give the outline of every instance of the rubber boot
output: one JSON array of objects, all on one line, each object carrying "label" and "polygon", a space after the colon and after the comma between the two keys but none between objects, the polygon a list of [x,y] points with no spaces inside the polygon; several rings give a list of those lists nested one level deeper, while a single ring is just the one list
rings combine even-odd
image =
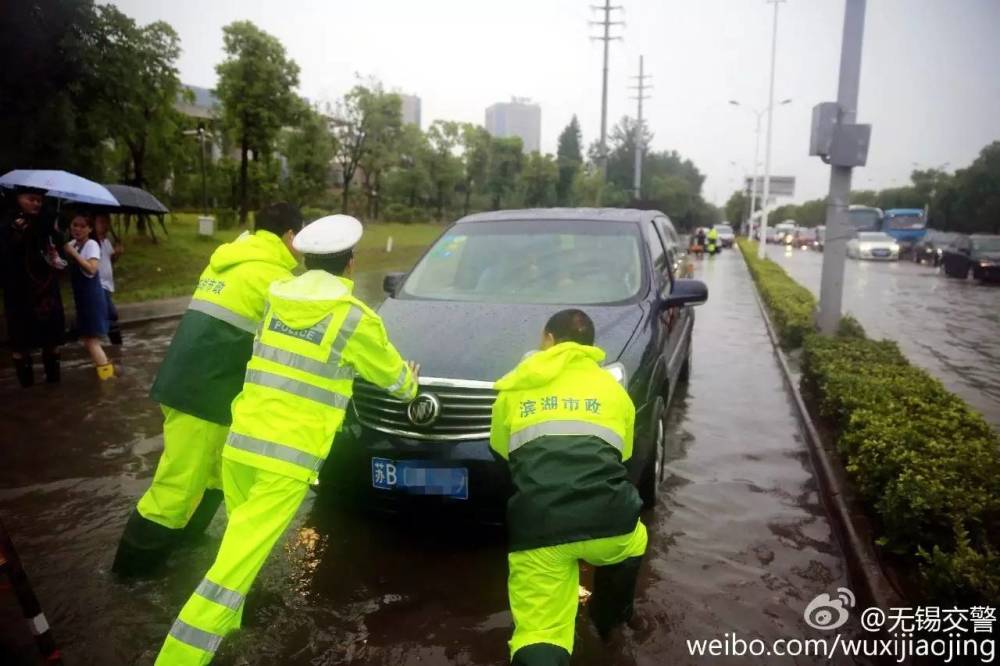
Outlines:
[{"label": "rubber boot", "polygon": [[96,372],[99,379],[103,381],[113,378],[115,375],[114,366],[110,363],[105,364],[96,366]]},{"label": "rubber boot", "polygon": [[190,518],[187,525],[183,529],[185,539],[195,539],[204,533],[214,517],[220,504],[222,503],[224,496],[222,489],[206,489],[198,506]]},{"label": "rubber boot", "polygon": [[133,510],[127,523],[116,553],[111,571],[121,576],[132,577],[151,575],[161,567],[174,547],[183,536],[183,530],[168,528],[145,518],[137,510]]},{"label": "rubber boot", "polygon": [[61,355],[57,352],[43,352],[43,364],[47,383],[59,383],[61,378]]},{"label": "rubber boot", "polygon": [[32,362],[30,355],[26,354],[18,358],[13,359],[18,380],[20,384],[24,389],[32,386],[34,382]]},{"label": "rubber boot", "polygon": [[511,666],[569,666],[571,655],[562,647],[546,643],[536,643],[524,646],[512,655]]},{"label": "rubber boot", "polygon": [[632,557],[614,565],[596,567],[594,577],[594,590],[588,607],[591,618],[602,639],[607,640],[615,627],[632,619],[634,608],[634,595],[642,557]]}]

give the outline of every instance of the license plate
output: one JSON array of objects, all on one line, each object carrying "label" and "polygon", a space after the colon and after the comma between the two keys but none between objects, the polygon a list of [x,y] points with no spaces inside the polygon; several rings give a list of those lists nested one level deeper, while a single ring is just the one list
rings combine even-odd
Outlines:
[{"label": "license plate", "polygon": [[423,460],[398,461],[383,458],[371,458],[372,487],[379,490],[394,491],[417,495],[435,495],[464,500],[468,499],[468,472],[467,468],[445,467],[428,467]]},{"label": "license plate", "polygon": [[888,250],[880,249],[876,249],[871,251],[873,256],[882,257],[890,255]]}]

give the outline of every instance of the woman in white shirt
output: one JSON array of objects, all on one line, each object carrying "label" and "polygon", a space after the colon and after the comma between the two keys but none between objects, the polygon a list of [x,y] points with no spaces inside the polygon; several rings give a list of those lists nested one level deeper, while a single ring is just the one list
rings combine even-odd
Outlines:
[{"label": "woman in white shirt", "polygon": [[82,343],[90,355],[95,365],[98,377],[103,381],[114,376],[114,369],[101,346],[100,338],[107,334],[109,325],[105,295],[98,275],[101,253],[99,244],[90,237],[93,231],[93,222],[90,216],[84,213],[75,213],[71,219],[70,230],[72,240],[65,245],[64,250],[69,259],[73,293],[76,306],[77,326]]},{"label": "woman in white shirt", "polygon": [[118,313],[113,300],[113,296],[115,289],[113,266],[122,253],[122,246],[120,242],[112,243],[108,235],[110,228],[110,216],[106,213],[97,213],[94,218],[95,237],[99,244],[101,252],[99,267],[99,277],[104,292],[109,322],[108,338],[113,345],[122,345],[122,336],[118,321]]}]

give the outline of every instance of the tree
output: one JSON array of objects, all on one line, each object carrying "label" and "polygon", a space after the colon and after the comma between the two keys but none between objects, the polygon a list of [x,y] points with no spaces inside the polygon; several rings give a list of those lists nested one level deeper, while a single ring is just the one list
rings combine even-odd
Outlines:
[{"label": "tree", "polygon": [[962,231],[1000,233],[1000,141],[996,141],[983,148],[978,157],[969,167],[959,170],[955,176],[956,193],[954,207]]},{"label": "tree", "polygon": [[524,199],[526,205],[540,207],[550,207],[557,201],[557,189],[560,184],[561,173],[557,161],[550,155],[543,155],[536,151],[530,154],[525,161],[521,178],[524,189]]},{"label": "tree", "polygon": [[430,148],[427,163],[429,177],[433,187],[437,219],[443,219],[445,206],[450,203],[450,196],[462,175],[462,162],[453,154],[462,137],[462,128],[458,122],[436,120],[428,129],[427,136]]},{"label": "tree", "polygon": [[474,190],[481,190],[485,188],[490,169],[490,160],[492,145],[492,136],[481,126],[467,123],[462,126],[461,137],[463,176],[462,174],[461,188],[464,194],[463,215],[469,214],[471,196]]},{"label": "tree", "polygon": [[97,80],[95,85],[99,92],[96,112],[109,135],[125,147],[129,164],[123,175],[125,181],[139,187],[146,187],[150,181],[146,167],[152,152],[159,158],[159,172],[154,180],[158,186],[168,175],[170,154],[177,151],[180,117],[174,108],[180,88],[176,61],[180,53],[179,37],[169,25],[160,21],[142,27],[112,5],[98,6],[93,41],[89,54]]},{"label": "tree", "polygon": [[222,105],[222,117],[225,128],[236,137],[240,152],[239,193],[240,209],[240,223],[245,225],[249,208],[249,156],[252,150],[255,162],[268,157],[281,126],[294,123],[294,113],[302,108],[294,91],[298,84],[299,66],[287,57],[285,49],[278,39],[261,30],[250,21],[237,21],[223,28],[226,59],[216,67],[219,78],[217,92]]},{"label": "tree", "polygon": [[725,219],[735,225],[740,225],[749,214],[750,198],[746,190],[736,190],[731,194],[724,207]]},{"label": "tree", "polygon": [[334,133],[338,141],[336,160],[340,167],[342,180],[342,210],[347,213],[350,189],[359,166],[365,171],[370,207],[372,198],[371,185],[377,186],[378,175],[392,163],[391,150],[394,142],[398,140],[402,127],[401,114],[401,100],[398,95],[385,93],[379,81],[372,81],[356,84],[337,105],[334,121]]},{"label": "tree", "polygon": [[94,90],[95,77],[89,52],[97,19],[95,7],[90,0],[37,0],[33,2],[5,2],[0,16],[0,98],[3,109],[0,118],[0,174],[15,168],[49,168],[66,169],[87,177],[103,179],[105,145],[101,140],[107,136],[94,118],[95,105],[101,103]]},{"label": "tree", "polygon": [[[626,191],[632,189],[633,183],[634,160],[636,140],[636,120],[626,116],[621,119],[612,129],[609,136],[609,146],[607,179]],[[644,123],[639,134],[642,151],[647,157],[645,163],[647,167],[643,175],[643,191],[648,191],[649,177],[653,175],[648,169],[648,162],[651,157],[650,148],[654,134],[649,129],[648,124]],[[599,146],[591,149],[599,152]]]},{"label": "tree", "polygon": [[335,146],[326,118],[313,109],[306,106],[299,112],[299,126],[284,131],[280,141],[280,150],[287,160],[287,175],[283,184],[284,199],[301,206],[315,203],[331,185],[331,168]]},{"label": "tree", "polygon": [[405,202],[406,206],[413,208],[430,197],[431,181],[428,168],[431,149],[425,134],[415,124],[404,124],[398,141],[398,161],[396,166],[387,173],[384,189],[387,194],[387,200]]},{"label": "tree", "polygon": [[493,137],[491,142],[489,174],[487,178],[486,187],[492,197],[492,204],[494,209],[500,209],[503,199],[515,189],[523,167],[524,158],[522,140],[518,137],[509,137],[505,138]]},{"label": "tree", "polygon": [[581,149],[582,137],[577,116],[573,115],[570,122],[559,136],[557,153],[558,169],[558,182],[556,186],[556,198],[559,205],[570,205],[575,180],[583,164]]}]

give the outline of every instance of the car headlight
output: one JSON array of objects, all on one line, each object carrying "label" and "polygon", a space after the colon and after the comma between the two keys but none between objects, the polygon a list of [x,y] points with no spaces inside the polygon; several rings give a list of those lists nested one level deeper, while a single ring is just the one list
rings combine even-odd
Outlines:
[{"label": "car headlight", "polygon": [[872,244],[865,242],[859,244],[859,249],[864,252],[870,252],[872,248]]},{"label": "car headlight", "polygon": [[617,362],[604,366],[604,369],[610,373],[614,378],[623,388],[627,388],[627,374],[624,364]]},{"label": "car headlight", "polygon": [[994,262],[989,260],[982,260],[978,263],[981,268],[985,268],[990,267],[994,265]]},{"label": "car headlight", "polygon": [[940,256],[943,254],[943,249],[941,248],[939,248],[935,250],[937,255]]},{"label": "car headlight", "polygon": [[897,253],[901,250],[899,244],[895,243],[891,245],[891,250],[893,253]]}]

